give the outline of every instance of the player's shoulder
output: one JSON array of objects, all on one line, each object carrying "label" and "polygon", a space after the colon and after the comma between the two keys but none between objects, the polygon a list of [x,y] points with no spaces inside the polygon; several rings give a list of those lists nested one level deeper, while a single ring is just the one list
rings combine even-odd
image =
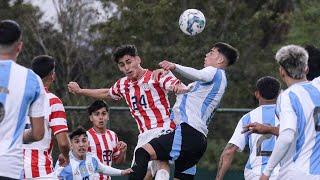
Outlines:
[{"label": "player's shoulder", "polygon": [[117,135],[115,132],[109,129],[107,129],[106,132],[109,133],[114,136],[115,135]]}]

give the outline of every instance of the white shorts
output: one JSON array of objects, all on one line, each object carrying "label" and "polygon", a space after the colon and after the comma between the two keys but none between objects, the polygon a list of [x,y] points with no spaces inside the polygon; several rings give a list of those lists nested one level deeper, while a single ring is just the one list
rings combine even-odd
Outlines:
[{"label": "white shorts", "polygon": [[278,180],[320,180],[320,175],[313,175],[307,174],[298,170],[284,170],[286,171],[281,171],[279,172],[279,176]]},{"label": "white shorts", "polygon": [[[258,174],[254,172],[255,171],[249,169],[245,169],[244,172],[244,176],[245,180],[259,180],[261,175],[263,174]],[[269,180],[275,180],[279,177],[277,175],[274,175],[270,176]]]},{"label": "white shorts", "polygon": [[[134,153],[132,162],[131,167],[132,167],[135,161],[135,151],[139,148],[151,141],[151,140],[160,136],[164,134],[168,134],[168,133],[173,131],[173,129],[161,127],[157,128],[151,129],[142,133],[138,136],[138,141],[136,146],[134,150]],[[152,174],[153,177],[158,169],[157,166],[157,165],[154,161],[150,161],[148,165],[148,169],[150,169]]]}]

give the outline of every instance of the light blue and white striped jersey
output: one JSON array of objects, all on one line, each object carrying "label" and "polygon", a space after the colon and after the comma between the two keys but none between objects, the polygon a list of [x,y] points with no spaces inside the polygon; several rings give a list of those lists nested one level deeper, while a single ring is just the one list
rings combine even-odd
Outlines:
[{"label": "light blue and white striped jersey", "polygon": [[64,180],[94,180],[99,179],[99,172],[102,173],[107,174],[109,170],[110,169],[117,172],[118,173],[114,175],[120,176],[121,174],[121,170],[110,167],[105,165],[101,163],[97,157],[93,154],[89,152],[86,154],[86,158],[83,160],[79,160],[73,156],[71,152],[70,153],[70,164],[65,167],[59,167],[57,164],[54,173],[57,178]]},{"label": "light blue and white striped jersey", "polygon": [[208,131],[207,126],[210,121],[212,116],[217,108],[224,93],[227,85],[227,81],[224,69],[218,69],[211,66],[204,68],[207,73],[207,76],[212,78],[211,82],[207,82],[195,81],[187,86],[192,87],[190,92],[183,94],[177,95],[176,102],[173,107],[172,112],[170,118],[175,120],[175,122],[180,123],[184,122],[188,124],[200,132],[207,136]]},{"label": "light blue and white striped jersey", "polygon": [[[270,125],[273,126],[279,126],[279,121],[275,114],[275,110],[276,106],[275,104],[271,105],[262,105],[253,110],[246,114],[240,119],[234,132],[229,142],[230,143],[236,145],[241,152],[248,144],[250,151],[249,159],[246,164],[245,169],[250,170],[257,175],[261,175],[264,169],[267,164],[275,144],[276,138],[275,136],[270,134],[264,135],[257,134],[253,133],[252,134],[246,133],[242,134],[243,127],[251,123],[257,122],[257,123]],[[279,170],[279,164],[274,170],[272,175],[274,176],[278,174]]]},{"label": "light blue and white striped jersey", "polygon": [[310,82],[301,82],[292,85],[278,96],[276,112],[280,121],[280,133],[286,129],[291,129],[295,131],[295,138],[281,162],[281,171],[291,170],[300,171],[306,174],[319,175],[320,180],[320,84],[319,77]]},{"label": "light blue and white striped jersey", "polygon": [[23,160],[22,141],[25,124],[26,116],[35,117],[41,117],[45,115],[44,104],[47,102],[44,88],[41,79],[31,70],[17,64],[11,60],[1,60],[0,63],[0,176],[4,176],[18,179],[20,177],[23,167]]}]

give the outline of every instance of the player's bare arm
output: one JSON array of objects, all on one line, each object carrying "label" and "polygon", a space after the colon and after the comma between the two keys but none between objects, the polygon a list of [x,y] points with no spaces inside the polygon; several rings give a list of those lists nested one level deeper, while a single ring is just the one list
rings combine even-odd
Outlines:
[{"label": "player's bare arm", "polygon": [[223,178],[225,174],[228,170],[229,169],[231,164],[233,160],[234,155],[237,151],[239,149],[236,145],[229,143],[228,143],[225,148],[220,157],[220,161],[219,162],[217,174],[216,176],[216,180],[223,180]]},{"label": "player's bare arm", "polygon": [[255,122],[253,123],[251,123],[246,126],[243,127],[243,131],[240,133],[244,133],[248,132],[250,133],[265,134],[272,134],[276,136],[280,135],[279,134],[279,127],[269,126],[271,125],[262,124]]},{"label": "player's bare arm", "polygon": [[68,89],[71,93],[79,95],[86,96],[98,99],[109,99],[112,97],[109,94],[109,89],[105,88],[99,89],[83,89],[77,84],[79,83],[73,82],[69,82],[68,85]]},{"label": "player's bare arm", "polygon": [[69,163],[69,158],[70,144],[67,132],[61,132],[55,135],[55,136],[57,140],[58,146],[62,156],[63,156],[64,160],[64,163],[61,165],[63,166]]},{"label": "player's bare arm", "polygon": [[113,160],[115,164],[119,164],[125,162],[126,158],[126,156],[127,144],[125,142],[121,141],[120,140],[117,144],[117,148],[120,152],[120,153],[118,157],[113,159]]},{"label": "player's bare arm", "polygon": [[30,121],[31,125],[32,128],[24,132],[23,137],[23,142],[25,143],[29,143],[41,140],[43,138],[44,134],[44,117],[30,117]]}]

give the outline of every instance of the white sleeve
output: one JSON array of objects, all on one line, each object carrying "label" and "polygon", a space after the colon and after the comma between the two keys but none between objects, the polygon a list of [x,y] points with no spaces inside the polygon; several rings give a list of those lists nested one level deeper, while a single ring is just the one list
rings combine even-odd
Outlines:
[{"label": "white sleeve", "polygon": [[283,158],[287,152],[289,148],[291,143],[293,142],[295,133],[292,129],[287,129],[283,131],[282,130],[279,135],[274,148],[271,155],[267,165],[264,170],[263,173],[264,175],[269,176],[270,176],[273,170],[277,165]]},{"label": "white sleeve", "polygon": [[97,172],[107,175],[112,176],[121,176],[121,174],[122,170],[114,168],[113,167],[102,164],[100,161],[95,158],[97,165]]},{"label": "white sleeve", "polygon": [[176,68],[175,67],[175,72],[179,73],[180,74],[186,78],[189,79],[193,81],[197,81],[208,82],[212,81],[214,76],[218,69],[211,66],[204,68],[200,70],[199,70],[189,67],[182,66],[178,64],[175,64]]},{"label": "white sleeve", "polygon": [[38,83],[37,92],[36,92],[34,101],[31,104],[29,109],[29,113],[28,116],[33,117],[41,117],[45,116],[45,106],[46,108],[49,102],[49,101],[47,98],[45,90],[41,79],[37,76]]},{"label": "white sleeve", "polygon": [[232,136],[228,143],[234,144],[235,145],[239,148],[238,151],[243,151],[246,145],[246,136],[248,135],[241,133],[243,129],[242,119],[240,119]]},{"label": "white sleeve", "polygon": [[297,116],[294,109],[293,110],[293,106],[291,103],[288,92],[284,92],[286,93],[281,94],[279,98],[280,98],[278,102],[279,104],[278,112],[279,116],[280,126],[279,132],[283,131],[287,129],[292,129],[295,133],[297,126]]}]

